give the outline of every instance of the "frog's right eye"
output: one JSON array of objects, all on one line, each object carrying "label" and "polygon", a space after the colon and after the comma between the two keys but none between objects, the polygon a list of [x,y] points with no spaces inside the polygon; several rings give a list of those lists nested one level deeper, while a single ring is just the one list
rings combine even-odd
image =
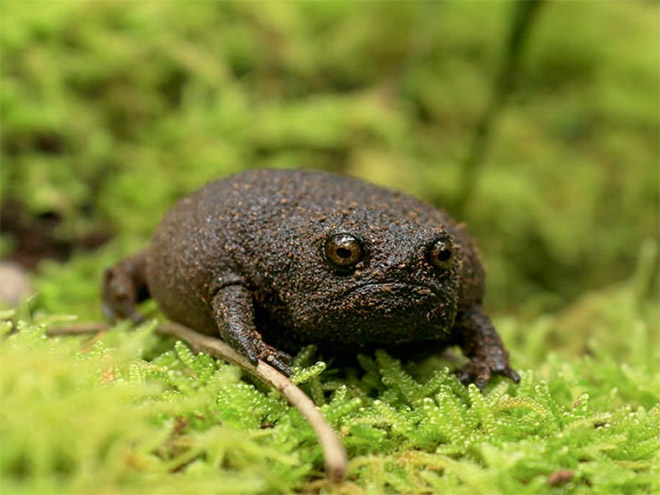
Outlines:
[{"label": "frog's right eye", "polygon": [[342,233],[334,235],[327,239],[324,245],[324,253],[327,260],[335,267],[341,269],[348,269],[352,268],[360,262],[364,256],[364,251],[361,242],[355,237],[349,234]]},{"label": "frog's right eye", "polygon": [[452,247],[450,242],[445,240],[439,240],[430,247],[428,254],[429,260],[434,267],[445,270],[450,268],[453,260]]}]

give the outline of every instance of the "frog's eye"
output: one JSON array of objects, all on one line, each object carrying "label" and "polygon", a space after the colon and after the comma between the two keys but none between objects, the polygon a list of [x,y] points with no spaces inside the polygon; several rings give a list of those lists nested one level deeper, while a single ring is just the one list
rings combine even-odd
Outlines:
[{"label": "frog's eye", "polygon": [[452,251],[452,247],[449,241],[443,240],[437,240],[430,248],[428,254],[430,263],[434,266],[441,269],[446,269],[450,267],[452,263],[453,254]]},{"label": "frog's eye", "polygon": [[360,241],[355,237],[349,234],[336,234],[327,239],[324,246],[324,252],[327,259],[333,266],[343,269],[352,268],[363,259],[363,249]]}]

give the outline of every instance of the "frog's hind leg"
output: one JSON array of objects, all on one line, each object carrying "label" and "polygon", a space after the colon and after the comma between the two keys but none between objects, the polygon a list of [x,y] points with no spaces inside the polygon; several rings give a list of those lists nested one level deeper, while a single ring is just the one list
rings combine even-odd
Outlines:
[{"label": "frog's hind leg", "polygon": [[124,259],[112,267],[105,270],[103,278],[102,293],[102,309],[105,316],[112,321],[127,318],[139,323],[143,318],[136,308],[137,304],[150,298],[146,277],[146,265],[147,251],[142,251],[132,256]]}]

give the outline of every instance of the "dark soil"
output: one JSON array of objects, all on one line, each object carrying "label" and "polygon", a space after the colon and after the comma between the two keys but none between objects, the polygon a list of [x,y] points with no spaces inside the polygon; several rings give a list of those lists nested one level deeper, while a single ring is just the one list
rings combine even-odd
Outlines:
[{"label": "dark soil", "polygon": [[0,231],[11,236],[15,244],[14,251],[5,258],[19,264],[28,269],[33,270],[42,259],[51,259],[59,261],[66,261],[74,250],[78,249],[89,250],[95,249],[106,243],[111,237],[111,233],[99,231],[77,238],[64,239],[56,235],[56,230],[63,220],[57,212],[44,212],[36,216],[30,214],[22,204],[22,203],[14,198],[7,198],[0,207]]}]

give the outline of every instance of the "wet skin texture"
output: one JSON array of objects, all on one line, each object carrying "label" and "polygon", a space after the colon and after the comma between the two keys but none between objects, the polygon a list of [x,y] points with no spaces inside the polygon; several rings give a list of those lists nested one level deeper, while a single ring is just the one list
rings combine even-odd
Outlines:
[{"label": "wet skin texture", "polygon": [[253,362],[262,359],[289,375],[289,354],[312,342],[328,353],[351,353],[365,348],[422,349],[458,345],[471,361],[457,372],[462,381],[483,386],[492,374],[504,375],[516,382],[520,379],[508,364],[508,354],[490,321],[481,308],[484,292],[484,274],[477,250],[466,232],[444,212],[414,198],[352,178],[308,170],[250,170],[209,184],[178,202],[165,216],[146,249],[105,271],[103,286],[104,309],[112,317],[140,319],[135,305],[151,296],[169,318],[205,334],[218,335]]}]

